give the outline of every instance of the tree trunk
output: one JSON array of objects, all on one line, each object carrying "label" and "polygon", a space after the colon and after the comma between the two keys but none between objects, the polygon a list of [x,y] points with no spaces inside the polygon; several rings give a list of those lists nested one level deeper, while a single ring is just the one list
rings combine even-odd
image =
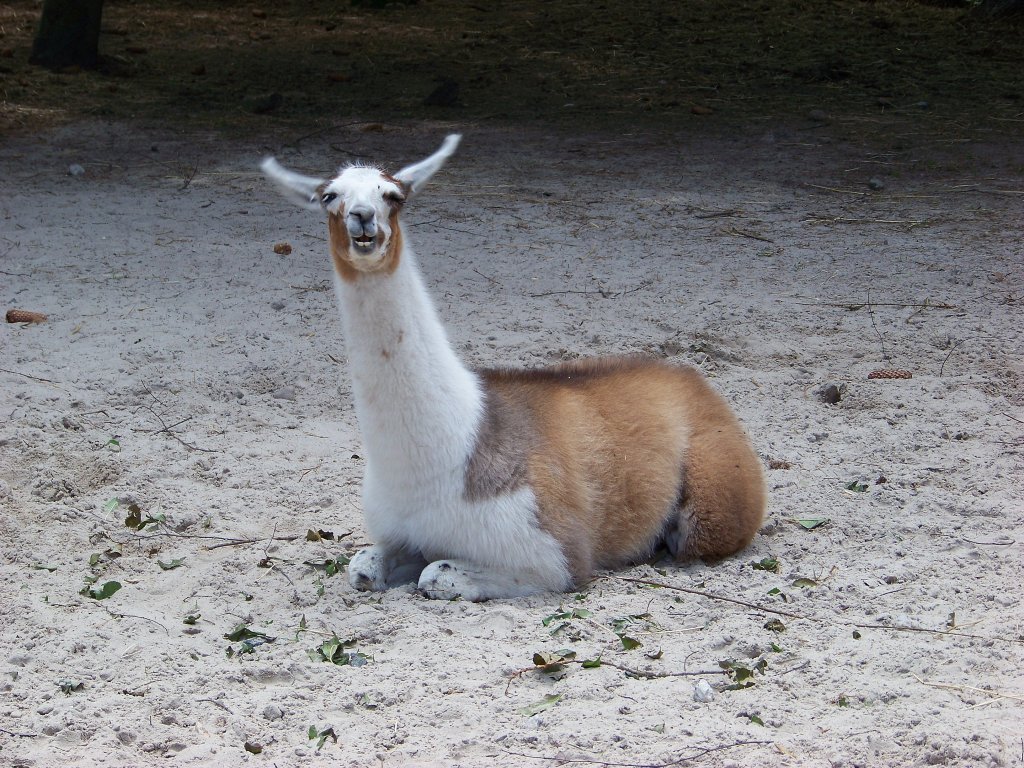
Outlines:
[{"label": "tree trunk", "polygon": [[33,43],[30,62],[53,70],[75,65],[88,69],[95,68],[98,60],[98,48],[103,0],[44,0],[38,31]]}]

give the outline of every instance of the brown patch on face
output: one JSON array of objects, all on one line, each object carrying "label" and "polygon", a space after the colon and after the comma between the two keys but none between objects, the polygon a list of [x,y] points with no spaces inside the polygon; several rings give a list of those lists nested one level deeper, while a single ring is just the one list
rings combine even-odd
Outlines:
[{"label": "brown patch on face", "polygon": [[351,247],[351,241],[349,233],[344,223],[344,212],[328,213],[329,246],[335,269],[341,279],[350,282],[354,282],[358,279],[359,273],[350,260],[349,254]]}]

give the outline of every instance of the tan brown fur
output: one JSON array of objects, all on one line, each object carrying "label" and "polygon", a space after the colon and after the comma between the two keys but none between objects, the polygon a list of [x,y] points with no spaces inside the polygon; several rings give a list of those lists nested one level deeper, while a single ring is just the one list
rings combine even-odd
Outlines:
[{"label": "tan brown fur", "polygon": [[[576,362],[534,371],[483,371],[488,397],[488,419],[497,401],[507,414],[518,413],[514,423],[491,427],[486,461],[470,464],[466,487],[472,476],[479,492],[487,488],[481,477],[490,478],[494,493],[511,489],[494,479],[529,483],[538,499],[540,525],[562,544],[577,584],[588,578],[594,568],[613,567],[645,557],[658,545],[667,527],[682,515],[687,536],[678,559],[723,557],[745,547],[759,528],[764,514],[765,496],[761,463],[728,405],[695,370],[637,358]],[[507,451],[515,439],[520,455]]]}]

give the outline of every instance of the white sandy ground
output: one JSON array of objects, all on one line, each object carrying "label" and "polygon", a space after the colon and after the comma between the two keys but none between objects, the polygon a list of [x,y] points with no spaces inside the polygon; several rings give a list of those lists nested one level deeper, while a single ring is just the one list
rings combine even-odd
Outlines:
[{"label": "white sandy ground", "polygon": [[[217,141],[98,124],[73,126],[0,148],[0,296],[3,306],[46,312],[47,324],[0,326],[0,764],[14,766],[262,765],[419,766],[671,765],[732,766],[1023,766],[1024,762],[1022,414],[1022,144],[917,143],[887,154],[793,127],[757,125],[726,140],[677,136],[560,135],[455,125],[340,130],[291,146]],[[310,566],[366,543],[358,494],[362,465],[321,220],[281,199],[253,169],[266,151],[312,173],[358,158],[397,166],[427,155],[452,128],[466,132],[460,152],[405,215],[408,229],[456,348],[473,364],[536,364],[579,355],[645,352],[700,366],[739,411],[763,457],[791,465],[769,471],[770,516],[750,549],[718,565],[645,565],[599,576],[581,592],[477,604],[428,601],[407,588],[369,596]],[[612,666],[523,673],[535,652],[562,650],[663,676],[642,680]],[[371,659],[364,666],[335,666],[307,654],[335,633]],[[246,654],[224,637],[240,623],[277,639]],[[718,664],[731,659],[754,668],[753,687],[730,691]],[[123,587],[106,601],[79,594],[88,575]],[[133,532],[123,522],[130,503],[166,521]],[[868,380],[872,369],[912,370],[911,380]],[[845,389],[838,405],[823,404],[816,392],[830,383]],[[626,651],[614,621],[636,616],[625,631],[643,646]],[[554,693],[562,699],[533,717],[520,711]],[[701,678],[717,689],[709,703],[693,699]],[[341,542],[307,542],[308,529],[331,531]],[[719,597],[636,584],[624,577],[655,581]],[[543,624],[545,617],[576,608],[590,615]],[[828,525],[805,531],[798,518],[828,518]],[[335,733],[318,749],[309,726]],[[778,573],[751,567],[771,555]]]}]

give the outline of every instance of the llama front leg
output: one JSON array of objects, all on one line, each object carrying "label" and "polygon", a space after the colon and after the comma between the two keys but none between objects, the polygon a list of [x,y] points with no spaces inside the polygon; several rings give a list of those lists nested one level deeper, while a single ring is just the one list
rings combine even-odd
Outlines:
[{"label": "llama front leg", "polygon": [[367,547],[354,555],[348,565],[349,582],[354,588],[364,591],[382,591],[399,584],[415,582],[427,563],[426,559],[418,552],[411,552],[405,548],[397,549],[378,544]]},{"label": "llama front leg", "polygon": [[418,590],[428,598],[447,600],[459,598],[475,602],[496,598],[518,597],[548,591],[560,591],[568,586],[563,583],[551,583],[551,579],[528,571],[514,573],[484,568],[464,560],[439,560],[431,563],[422,571],[418,583]]}]

